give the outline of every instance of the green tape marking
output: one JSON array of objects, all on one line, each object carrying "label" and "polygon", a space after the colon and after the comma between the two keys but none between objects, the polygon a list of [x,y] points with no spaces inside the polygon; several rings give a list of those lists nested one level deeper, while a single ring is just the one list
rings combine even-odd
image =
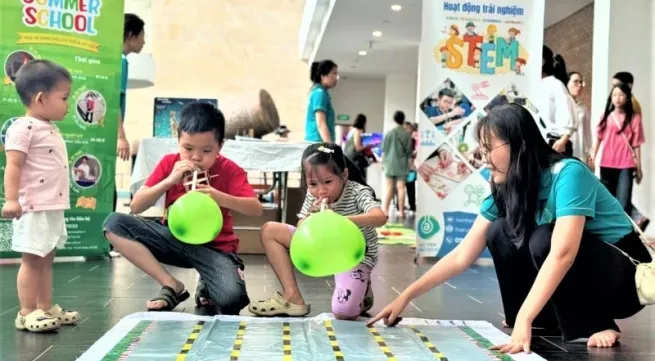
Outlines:
[{"label": "green tape marking", "polygon": [[151,325],[152,321],[141,321],[131,329],[102,359],[101,361],[119,361],[121,358],[126,356],[125,353],[129,351],[135,347],[137,343],[139,343],[142,335],[147,328]]},{"label": "green tape marking", "polygon": [[477,344],[478,346],[482,348],[486,351],[491,355],[495,356],[498,360],[503,361],[516,361],[512,357],[506,354],[501,353],[495,350],[489,350],[494,345],[484,337],[468,326],[459,326],[458,328],[473,339]]}]

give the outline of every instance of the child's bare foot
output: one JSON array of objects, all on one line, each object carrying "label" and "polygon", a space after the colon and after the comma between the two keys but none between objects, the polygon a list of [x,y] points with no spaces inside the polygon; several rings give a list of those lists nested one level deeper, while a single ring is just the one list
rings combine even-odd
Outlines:
[{"label": "child's bare foot", "polygon": [[608,347],[613,347],[620,338],[621,334],[611,329],[599,332],[598,332],[590,336],[586,346],[593,347],[605,348]]}]

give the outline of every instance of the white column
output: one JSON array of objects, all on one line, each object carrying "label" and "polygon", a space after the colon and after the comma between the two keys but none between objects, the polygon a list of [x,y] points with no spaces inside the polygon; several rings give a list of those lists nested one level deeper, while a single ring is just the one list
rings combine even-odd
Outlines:
[{"label": "white column", "polygon": [[[384,105],[384,117],[383,132],[386,133],[396,125],[393,119],[394,113],[398,110],[405,112],[406,121],[414,122],[416,118],[417,101],[416,100],[417,78],[416,74],[394,73],[386,74],[385,82]],[[386,184],[384,175],[382,171],[381,164],[376,163],[367,169],[367,181],[374,190],[379,199],[384,200],[386,189]]]},{"label": "white column", "polygon": [[[633,92],[640,102],[642,109],[644,126],[646,134],[646,143],[641,149],[644,178],[641,185],[636,186],[633,193],[633,202],[639,210],[651,219],[655,218],[655,106],[651,105],[655,90],[655,48],[652,44],[655,39],[655,7],[650,0],[595,0],[594,5],[593,61],[592,74],[593,81],[592,92],[592,124],[596,124],[603,113],[611,85],[611,78],[617,71],[629,71],[634,75],[635,81]],[[655,237],[655,226],[651,226],[648,234]]]},{"label": "white column", "polygon": [[385,96],[384,105],[385,109],[384,128],[385,133],[394,127],[393,114],[398,110],[404,111],[406,117],[406,121],[415,122],[417,103],[416,98],[417,78],[416,74],[391,73],[386,75],[385,84]]}]

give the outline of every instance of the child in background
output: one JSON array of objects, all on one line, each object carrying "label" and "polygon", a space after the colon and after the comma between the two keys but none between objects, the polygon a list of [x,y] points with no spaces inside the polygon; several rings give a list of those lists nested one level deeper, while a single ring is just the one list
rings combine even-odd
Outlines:
[{"label": "child in background", "polygon": [[634,181],[640,183],[643,177],[641,147],[645,142],[644,129],[640,114],[635,112],[632,102],[631,88],[622,82],[613,87],[607,102],[606,109],[597,126],[597,140],[591,155],[591,165],[595,164],[595,158],[599,151],[601,143],[604,144],[600,162],[600,177],[612,195],[616,198],[627,213],[631,215],[632,207],[632,194]]},{"label": "child in background", "polygon": [[6,139],[6,166],[4,175],[5,201],[2,210],[2,217],[13,220],[12,250],[23,254],[17,278],[17,290],[21,308],[15,320],[15,327],[20,330],[39,332],[53,331],[63,325],[75,324],[79,319],[78,312],[65,310],[57,305],[52,306],[52,265],[56,250],[63,247],[67,240],[67,234],[64,211],[70,208],[68,156],[65,143],[54,121],[62,121],[68,111],[72,79],[69,72],[61,66],[45,60],[33,60],[22,66],[18,72],[15,82],[16,90],[27,110],[25,116],[15,121],[8,129]]},{"label": "child in background", "polygon": [[[352,320],[367,312],[373,306],[373,295],[371,287],[370,274],[378,259],[378,240],[375,228],[386,224],[386,217],[375,197],[373,190],[363,181],[361,174],[353,163],[347,162],[342,150],[338,145],[323,143],[309,145],[302,156],[302,177],[301,184],[305,184],[308,190],[300,214],[301,221],[320,209],[320,205],[325,201],[333,211],[346,217],[359,226],[366,240],[366,252],[364,261],[353,269],[335,276],[335,288],[332,300],[332,312],[337,319]],[[305,303],[298,288],[289,254],[292,236],[296,228],[290,225],[274,222],[268,222],[261,229],[261,240],[268,258],[283,288],[283,293],[276,292],[269,300],[250,303],[249,312],[261,316],[274,316],[287,315],[293,317],[301,317],[310,313],[310,305]]]},{"label": "child in background", "polygon": [[216,239],[205,245],[189,245],[181,242],[172,235],[166,223],[166,215],[162,221],[152,221],[133,215],[114,213],[105,220],[104,227],[105,236],[123,257],[157,281],[162,287],[158,295],[146,303],[148,311],[170,311],[188,298],[189,294],[184,284],[173,276],[164,268],[163,264],[184,268],[193,268],[199,272],[200,279],[196,292],[196,305],[215,307],[223,314],[236,315],[249,303],[243,272],[245,266],[237,254],[239,240],[233,229],[232,211],[254,217],[261,216],[263,209],[248,181],[246,172],[235,163],[219,154],[223,144],[225,131],[225,120],[221,111],[211,104],[203,103],[192,103],[183,109],[180,115],[178,139],[180,152],[164,156],[146,181],[144,187],[135,194],[131,206],[132,214],[140,214],[155,204],[160,197],[165,196],[166,209],[189,191],[184,184],[195,170],[206,171],[207,182],[199,183],[196,190],[209,195],[220,205],[223,216],[223,226]]}]

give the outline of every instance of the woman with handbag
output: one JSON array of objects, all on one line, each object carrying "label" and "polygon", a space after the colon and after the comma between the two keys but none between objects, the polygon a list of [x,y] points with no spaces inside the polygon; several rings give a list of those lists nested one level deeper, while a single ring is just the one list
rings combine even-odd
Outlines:
[{"label": "woman with handbag", "polygon": [[344,148],[344,153],[359,169],[364,180],[366,180],[368,165],[369,167],[369,162],[365,155],[365,151],[367,147],[363,145],[363,140],[362,140],[367,120],[366,116],[363,114],[358,114],[347,137]]},{"label": "woman with handbag", "polygon": [[607,102],[605,111],[597,127],[597,141],[594,146],[592,164],[602,143],[603,149],[600,162],[600,178],[607,187],[611,194],[615,196],[628,214],[631,212],[633,183],[635,181],[639,184],[643,178],[640,146],[645,143],[644,130],[640,114],[634,112],[630,86],[621,83],[613,87]]},{"label": "woman with handbag", "polygon": [[559,328],[565,342],[583,342],[592,347],[612,347],[621,335],[615,320],[630,317],[642,309],[646,303],[652,303],[654,296],[642,302],[643,293],[635,281],[638,269],[631,259],[641,262],[651,262],[652,258],[621,206],[583,162],[560,153],[550,147],[543,138],[531,113],[520,105],[508,104],[493,109],[479,121],[476,131],[482,155],[492,172],[491,195],[483,202],[478,216],[465,238],[448,254],[405,290],[369,322],[369,326],[381,319],[389,326],[397,324],[399,315],[411,300],[468,269],[487,247],[493,257],[507,324],[513,329],[510,341],[492,347],[504,353],[529,352],[532,327]]}]

